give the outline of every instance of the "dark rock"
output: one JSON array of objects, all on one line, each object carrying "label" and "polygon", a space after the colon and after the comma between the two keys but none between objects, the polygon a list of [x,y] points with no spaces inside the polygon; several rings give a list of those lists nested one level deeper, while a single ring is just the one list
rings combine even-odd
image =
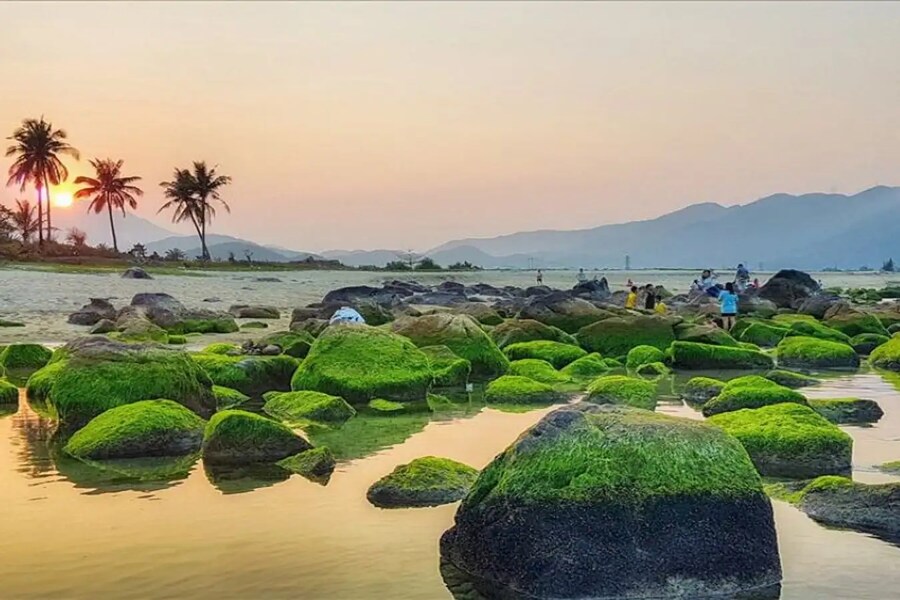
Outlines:
[{"label": "dark rock", "polygon": [[466,290],[467,293],[475,295],[486,296],[500,297],[509,295],[507,291],[501,289],[486,283],[478,283],[468,287]]},{"label": "dark rock", "polygon": [[322,305],[334,304],[351,305],[357,302],[366,301],[387,306],[391,306],[399,303],[402,295],[384,288],[379,288],[364,285],[360,286],[350,286],[336,289],[329,292],[322,298]]},{"label": "dark rock", "polygon": [[282,280],[276,277],[257,277],[253,279],[253,281],[258,282],[279,282],[279,284]]},{"label": "dark rock", "polygon": [[799,306],[807,299],[820,290],[818,283],[805,272],[790,269],[779,271],[759,290],[759,296],[774,302],[778,308],[794,308]]},{"label": "dark rock", "polygon": [[569,333],[574,333],[583,327],[612,316],[611,312],[599,308],[587,300],[571,297],[567,292],[555,292],[531,298],[527,305],[521,309],[516,318],[521,319],[533,319],[549,325],[555,326]]},{"label": "dark rock", "polygon": [[464,284],[458,282],[450,281],[445,281],[436,286],[436,290],[443,292],[449,292],[457,294],[465,294],[465,288]]},{"label": "dark rock", "polygon": [[755,293],[743,293],[739,295],[738,310],[740,314],[755,314],[767,317],[774,315],[777,310],[776,304],[772,301],[762,297]]},{"label": "dark rock", "polygon": [[206,298],[202,300],[203,302],[210,303],[217,303],[223,301],[218,297],[209,297],[211,298]]},{"label": "dark rock", "polygon": [[820,320],[824,319],[826,313],[835,305],[841,303],[846,303],[846,301],[835,295],[821,293],[809,297],[800,304],[798,311],[801,314],[811,315]]},{"label": "dark rock", "polygon": [[572,294],[577,297],[595,300],[605,300],[612,297],[606,277],[603,277],[598,280],[594,280],[578,283],[572,288]]},{"label": "dark rock", "polygon": [[95,324],[90,330],[90,334],[103,334],[110,333],[116,330],[116,323],[109,319],[102,319]]},{"label": "dark rock", "polygon": [[[155,325],[174,333],[231,333],[239,329],[233,318],[230,314],[203,309],[189,309],[176,299],[168,294],[162,293],[140,293],[133,296],[130,307],[138,310]],[[120,319],[122,314],[120,310]]]},{"label": "dark rock", "polygon": [[428,292],[410,297],[407,301],[412,304],[421,305],[450,306],[461,303],[467,302],[468,300],[464,293],[446,292],[437,291],[435,292]]},{"label": "dark rock", "polygon": [[547,295],[552,293],[553,289],[548,286],[542,285],[538,285],[527,287],[524,291],[524,295],[528,297],[541,296]]},{"label": "dark rock", "polygon": [[276,345],[267,345],[262,348],[260,352],[261,355],[270,356],[280,355],[282,351],[280,347]]},{"label": "dark rock", "polygon": [[800,505],[801,510],[815,520],[824,524],[872,533],[895,543],[900,542],[900,482],[870,485],[853,482],[848,479],[837,477],[823,477],[816,480],[803,490]]},{"label": "dark rock", "polygon": [[89,303],[83,306],[77,311],[69,315],[68,319],[68,323],[78,325],[94,325],[103,319],[115,320],[117,315],[116,309],[107,299],[99,298],[91,298]]},{"label": "dark rock", "polygon": [[227,310],[231,315],[237,318],[268,319],[276,319],[280,318],[280,312],[276,307],[259,305],[233,305]]},{"label": "dark rock", "polygon": [[129,267],[121,276],[122,278],[131,279],[153,279],[153,277],[142,268],[138,267]]}]

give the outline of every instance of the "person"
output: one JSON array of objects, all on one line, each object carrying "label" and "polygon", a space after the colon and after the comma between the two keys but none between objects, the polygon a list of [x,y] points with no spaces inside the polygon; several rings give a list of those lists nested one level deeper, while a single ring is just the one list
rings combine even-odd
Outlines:
[{"label": "person", "polygon": [[625,309],[635,309],[637,304],[638,294],[637,296],[638,289],[635,285],[630,288],[630,292],[627,296],[625,303]]},{"label": "person", "polygon": [[705,293],[714,298],[717,298],[721,289],[716,281],[717,277],[711,270],[707,269],[702,272],[700,282],[700,287]]},{"label": "person", "polygon": [[718,296],[723,327],[726,331],[730,331],[734,325],[738,307],[738,297],[735,291],[735,285],[731,282],[727,282],[725,288],[720,292]]},{"label": "person", "polygon": [[702,288],[698,279],[694,279],[692,283],[689,291],[692,293],[701,292]]},{"label": "person", "polygon": [[634,286],[634,284],[631,278],[628,278],[626,282],[626,287],[630,288],[630,287]]},{"label": "person", "polygon": [[538,285],[542,285],[543,283],[543,277],[542,272],[539,268],[537,271],[536,278],[536,284]]},{"label": "person", "polygon": [[656,305],[654,310],[656,314],[663,315],[667,314],[668,309],[666,304],[664,303],[661,295],[656,295]]},{"label": "person", "polygon": [[750,281],[750,273],[748,269],[742,264],[738,264],[734,280],[738,291],[742,291],[746,290]]},{"label": "person", "polygon": [[644,308],[651,311],[655,309],[656,301],[656,295],[653,284],[647,284],[645,287],[645,291]]},{"label": "person", "polygon": [[577,275],[577,279],[578,283],[583,283],[587,281],[587,276],[585,273],[583,268],[580,268]]},{"label": "person", "polygon": [[365,324],[365,320],[358,311],[350,307],[344,306],[337,310],[332,316],[329,321],[329,324],[344,323]]},{"label": "person", "polygon": [[760,282],[758,278],[754,278],[752,285],[753,289],[759,289],[760,287]]}]

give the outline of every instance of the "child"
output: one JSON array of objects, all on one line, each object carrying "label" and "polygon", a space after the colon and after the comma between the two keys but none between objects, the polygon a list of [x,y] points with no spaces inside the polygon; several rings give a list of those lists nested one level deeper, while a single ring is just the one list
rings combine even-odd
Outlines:
[{"label": "child", "polygon": [[738,307],[738,298],[735,292],[734,284],[731,282],[727,282],[724,290],[720,292],[718,298],[720,306],[720,312],[724,329],[729,332],[734,325]]},{"label": "child", "polygon": [[656,305],[654,310],[656,314],[663,315],[667,314],[667,305],[662,301],[662,296],[658,295],[656,297]]},{"label": "child", "polygon": [[635,309],[637,303],[638,295],[637,296],[638,289],[636,286],[632,286],[628,295],[625,302],[625,309]]},{"label": "child", "polygon": [[647,284],[645,287],[645,304],[644,308],[651,311],[655,309],[656,301],[656,295],[652,284]]}]

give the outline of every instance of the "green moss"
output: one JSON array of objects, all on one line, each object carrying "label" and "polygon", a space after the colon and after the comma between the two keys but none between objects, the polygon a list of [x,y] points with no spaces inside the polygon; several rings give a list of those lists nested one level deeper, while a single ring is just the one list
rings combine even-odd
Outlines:
[{"label": "green moss", "polygon": [[262,416],[244,411],[231,409],[215,413],[205,428],[202,450],[204,461],[212,463],[230,464],[242,464],[258,462],[275,462],[311,448],[310,444],[293,432],[287,426]]},{"label": "green moss", "polygon": [[900,337],[893,337],[887,342],[878,347],[872,351],[869,357],[869,363],[878,368],[894,371],[900,371]]},{"label": "green moss", "polygon": [[218,342],[207,345],[201,352],[205,354],[230,355],[237,355],[241,353],[240,347],[235,344],[222,342]]},{"label": "green moss", "polygon": [[17,404],[19,392],[17,386],[2,378],[0,378],[0,404]]},{"label": "green moss", "polygon": [[[737,441],[705,423],[624,407],[605,407],[600,412],[571,417],[563,434],[534,436],[532,432],[541,430],[542,423],[520,437],[520,442],[504,451],[481,474],[463,504],[491,504],[513,499],[517,505],[529,503],[589,502],[615,506],[651,502],[658,498],[725,497],[730,498],[761,494],[761,483],[746,453]],[[528,441],[528,451],[518,451],[524,441]],[[571,408],[565,408],[544,418],[549,419]]]},{"label": "green moss", "polygon": [[283,421],[290,423],[302,423],[306,421],[314,421],[332,424],[341,424],[355,415],[356,410],[339,397],[313,391],[295,391],[293,392],[271,392],[264,395],[266,401],[263,407],[264,412]]},{"label": "green moss", "polygon": [[602,361],[605,366],[610,370],[621,369],[625,369],[624,358],[622,360],[614,358],[603,358]]},{"label": "green moss", "polygon": [[64,449],[66,453],[77,458],[101,459],[158,456],[179,456],[195,452],[199,449],[206,422],[194,413],[177,403],[167,400],[146,400],[113,408],[94,418],[70,438]]},{"label": "green moss", "polygon": [[803,496],[811,492],[841,489],[852,488],[854,484],[850,478],[841,476],[831,475],[825,475],[817,478],[804,487],[798,495],[798,500],[802,500]]},{"label": "green moss", "polygon": [[582,380],[593,379],[608,372],[611,368],[603,357],[598,353],[591,353],[572,362],[563,368],[560,372],[565,376],[574,380]]},{"label": "green moss", "polygon": [[892,461],[880,464],[877,468],[882,471],[893,474],[900,474],[900,460]]},{"label": "green moss", "polygon": [[889,336],[871,333],[864,333],[851,337],[850,344],[857,353],[863,355],[868,355],[879,346],[890,341]]},{"label": "green moss", "polygon": [[692,404],[704,404],[719,394],[725,386],[725,382],[713,378],[705,377],[694,377],[686,382],[681,395],[686,401]]},{"label": "green moss", "polygon": [[555,390],[549,385],[521,376],[507,375],[490,382],[485,391],[485,401],[494,404],[551,404],[563,400],[564,396]]},{"label": "green moss", "polygon": [[802,322],[819,323],[814,316],[804,314],[785,313],[774,315],[771,320],[779,324],[790,326],[795,323]]},{"label": "green moss", "polygon": [[284,459],[275,464],[289,471],[314,480],[318,480],[329,475],[334,469],[336,465],[336,461],[332,452],[326,447],[317,447]]},{"label": "green moss", "polygon": [[449,459],[430,456],[414,459],[408,464],[397,466],[391,473],[379,480],[369,488],[367,496],[374,505],[383,507],[416,506],[428,506],[453,502],[465,496],[478,476],[478,471],[467,465]]},{"label": "green moss", "polygon": [[525,342],[509,345],[503,351],[510,360],[533,359],[543,360],[549,363],[555,368],[562,368],[574,361],[589,354],[578,346],[543,340]]},{"label": "green moss", "polygon": [[674,342],[671,347],[672,362],[673,366],[680,369],[695,370],[738,370],[771,369],[773,365],[771,357],[760,352],[741,348],[736,348],[686,342]]},{"label": "green moss", "polygon": [[652,346],[664,351],[675,339],[672,322],[666,318],[655,316],[638,316],[636,317],[614,317],[605,319],[587,326],[578,331],[576,338],[581,346],[591,352],[598,352],[606,356],[614,356],[625,355],[634,347],[644,345]]},{"label": "green moss", "polygon": [[168,333],[162,328],[142,316],[133,314],[126,317],[120,317],[115,324],[116,330],[107,335],[112,339],[119,340],[125,342],[156,342],[165,344],[168,340]]},{"label": "green moss", "polygon": [[752,409],[787,402],[791,402],[806,405],[807,401],[803,395],[793,390],[760,376],[754,375],[734,379],[726,383],[719,395],[707,402],[703,408],[703,415],[708,416],[743,409]]},{"label": "green moss", "polygon": [[709,344],[716,345],[736,347],[738,343],[730,334],[723,329],[713,324],[704,324],[684,323],[674,326],[676,340]]},{"label": "green moss", "polygon": [[438,387],[451,387],[464,386],[468,381],[471,370],[471,362],[458,356],[447,346],[426,346],[420,349],[428,358],[434,378],[434,385]]},{"label": "green moss", "polygon": [[789,336],[800,336],[811,337],[824,340],[849,344],[850,342],[850,336],[830,327],[813,320],[814,321],[799,321],[791,324],[790,329],[786,335]]},{"label": "green moss", "polygon": [[640,365],[635,371],[635,374],[641,377],[648,378],[656,378],[670,373],[670,369],[662,362],[655,362]]},{"label": "green moss", "polygon": [[258,340],[257,343],[263,346],[270,345],[275,345],[282,349],[282,353],[297,358],[305,358],[307,355],[315,339],[311,334],[305,331],[293,332],[295,331],[281,331],[271,333]]},{"label": "green moss", "polygon": [[625,366],[629,369],[636,369],[642,365],[665,361],[665,356],[662,350],[652,346],[641,345],[631,349],[628,353]]},{"label": "green moss", "polygon": [[508,375],[522,376],[540,382],[553,385],[568,382],[570,378],[558,371],[548,361],[537,359],[523,359],[511,361]]},{"label": "green moss", "polygon": [[245,394],[256,395],[269,390],[289,390],[291,379],[299,363],[295,358],[286,355],[268,356],[232,356],[217,354],[197,353],[192,356],[209,376],[214,384],[235,389]]},{"label": "green moss", "polygon": [[347,460],[365,457],[386,448],[401,444],[412,435],[424,429],[431,417],[430,412],[410,412],[404,411],[399,414],[376,413],[372,411],[360,411],[355,418],[349,420],[341,428],[310,428],[307,432],[312,442],[318,446],[328,446],[338,460]]},{"label": "green moss", "polygon": [[406,410],[406,405],[402,403],[377,398],[372,400],[367,404],[368,408],[379,413],[383,413],[387,414],[401,412]]},{"label": "green moss", "polygon": [[244,394],[239,391],[225,386],[213,385],[212,390],[216,400],[216,405],[218,410],[222,410],[230,408],[234,408],[239,406],[250,400],[250,397]]},{"label": "green moss", "polygon": [[781,369],[774,369],[769,371],[765,374],[765,378],[785,387],[793,389],[797,389],[818,384],[820,380],[803,374]]},{"label": "green moss", "polygon": [[587,401],[598,404],[618,404],[631,406],[648,410],[654,410],[657,402],[657,389],[654,383],[641,379],[620,375],[609,375],[597,378],[588,388]]},{"label": "green moss", "polygon": [[787,337],[778,344],[776,352],[779,364],[788,367],[813,369],[818,368],[857,368],[859,364],[859,358],[853,348],[846,344],[809,337],[793,337]]},{"label": "green moss", "polygon": [[810,408],[796,403],[782,403],[755,409],[747,409],[715,415],[709,418],[709,422],[721,427],[743,444],[760,473],[767,476],[804,477],[840,472],[849,469],[852,452],[853,439]]},{"label": "green moss", "polygon": [[26,325],[20,322],[11,321],[3,319],[0,319],[0,328],[23,327]]},{"label": "green moss", "polygon": [[500,349],[517,343],[540,340],[554,341],[572,345],[577,345],[575,338],[571,335],[558,328],[530,319],[509,319],[493,328],[490,334]]},{"label": "green moss", "polygon": [[789,331],[789,328],[777,326],[766,322],[751,322],[742,331],[738,336],[739,341],[751,343],[764,347],[772,347],[777,345]]},{"label": "green moss", "polygon": [[879,405],[874,400],[855,398],[835,398],[831,399],[810,399],[809,404],[816,412],[834,424],[848,424],[871,423],[877,422],[884,414]]},{"label": "green moss", "polygon": [[882,323],[876,315],[854,311],[841,312],[826,321],[827,325],[851,337],[866,333],[882,335],[887,335],[887,331]]},{"label": "green moss", "polygon": [[239,331],[239,327],[233,318],[229,316],[221,316],[202,319],[194,319],[190,318],[179,321],[171,327],[166,328],[168,332],[178,334],[199,333],[203,334],[210,333],[216,333],[220,334],[233,333]]},{"label": "green moss", "polygon": [[242,329],[264,329],[268,328],[268,324],[264,322],[258,321],[252,321],[244,323],[239,327]]},{"label": "green moss", "polygon": [[386,331],[363,325],[338,325],[329,327],[316,339],[308,356],[294,374],[292,385],[293,390],[312,390],[339,396],[351,403],[360,404],[379,397],[396,401],[424,400],[433,378],[429,358],[408,339]]},{"label": "green moss", "polygon": [[178,335],[172,334],[174,335],[168,335],[167,343],[171,345],[183,345],[187,343],[187,339],[182,335]]},{"label": "green moss", "polygon": [[42,345],[26,343],[15,343],[7,345],[0,355],[0,367],[9,370],[36,370],[45,366],[49,361],[52,355],[52,351]]}]

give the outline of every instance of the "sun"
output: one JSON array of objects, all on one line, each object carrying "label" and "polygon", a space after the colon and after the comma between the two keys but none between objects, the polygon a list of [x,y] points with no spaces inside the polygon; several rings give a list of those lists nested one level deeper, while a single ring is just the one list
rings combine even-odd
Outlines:
[{"label": "sun", "polygon": [[52,202],[54,206],[61,207],[70,207],[73,203],[73,196],[71,192],[65,191],[56,191],[51,194],[52,198]]}]

